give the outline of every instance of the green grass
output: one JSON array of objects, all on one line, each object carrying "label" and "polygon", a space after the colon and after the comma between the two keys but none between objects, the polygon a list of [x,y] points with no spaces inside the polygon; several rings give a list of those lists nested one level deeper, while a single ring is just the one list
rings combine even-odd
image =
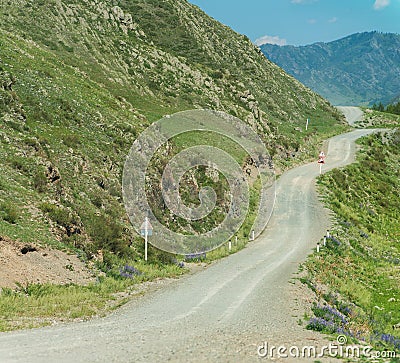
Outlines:
[{"label": "green grass", "polygon": [[[363,138],[360,142],[362,149],[358,156],[358,162],[341,169],[335,169],[319,178],[318,184],[326,205],[335,212],[337,223],[333,231],[334,238],[328,241],[327,246],[322,248],[321,253],[312,255],[305,264],[309,276],[304,281],[315,291],[320,300],[335,308],[343,304],[349,307],[348,322],[344,327],[347,334],[370,341],[378,348],[396,349],[400,352],[400,333],[392,327],[400,321],[400,221],[400,200],[398,196],[400,185],[400,132],[396,130],[384,136],[379,134]],[[385,342],[382,336],[390,336],[395,344]]]},{"label": "green grass", "polygon": [[[107,276],[98,278],[97,282],[86,286],[70,285],[36,284],[21,285],[15,290],[4,288],[0,290],[0,331],[6,331],[18,329],[32,328],[49,325],[60,321],[64,322],[79,319],[88,319],[95,316],[102,316],[126,302],[131,294],[134,294],[138,284],[144,281],[151,281],[157,278],[176,277],[186,272],[185,268],[180,268],[175,264],[145,263],[141,261],[121,261],[117,264],[114,259],[115,266],[107,272]],[[134,266],[142,275],[131,278],[120,277],[119,271],[126,264]]]},{"label": "green grass", "polygon": [[400,123],[400,115],[390,113],[386,112],[382,112],[375,110],[364,108],[364,120],[356,122],[356,127],[369,128],[394,128],[399,127]]}]

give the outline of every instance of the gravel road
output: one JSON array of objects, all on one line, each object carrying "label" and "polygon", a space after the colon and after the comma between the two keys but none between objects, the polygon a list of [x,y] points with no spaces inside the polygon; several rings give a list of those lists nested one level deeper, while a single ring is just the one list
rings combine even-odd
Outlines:
[{"label": "gravel road", "polygon": [[363,112],[360,108],[351,106],[337,106],[337,110],[338,108],[345,116],[348,122],[353,127],[356,121],[361,121],[363,118],[364,113]]},{"label": "gravel road", "polygon": [[[271,345],[299,346],[324,343],[323,336],[305,329],[297,323],[301,311],[296,311],[296,291],[289,281],[297,271],[299,263],[303,261],[324,234],[330,223],[328,212],[321,205],[316,194],[314,181],[319,172],[318,163],[312,163],[291,170],[282,175],[277,182],[277,199],[273,216],[267,228],[259,238],[241,251],[224,259],[193,275],[183,277],[162,288],[138,297],[107,317],[86,322],[62,325],[32,330],[0,334],[0,362],[242,362],[267,361],[257,356],[257,348],[266,341]],[[325,170],[344,165],[353,161],[355,150],[354,140],[373,131],[371,130],[357,130],[332,138],[329,142]],[[273,361],[291,362],[290,358]],[[316,361],[296,359],[292,361]],[[328,362],[334,359],[318,360]]]}]

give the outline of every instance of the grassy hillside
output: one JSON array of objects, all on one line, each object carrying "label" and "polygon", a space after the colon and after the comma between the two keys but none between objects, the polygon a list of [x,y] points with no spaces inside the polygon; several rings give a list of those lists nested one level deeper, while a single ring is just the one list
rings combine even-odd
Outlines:
[{"label": "grassy hillside", "polygon": [[364,116],[362,120],[356,122],[356,127],[369,128],[395,128],[399,126],[400,120],[400,115],[394,114],[395,113],[383,112],[367,108],[364,108]]},{"label": "grassy hillside", "polygon": [[[49,1],[21,1],[2,3],[1,24],[8,24],[0,30],[1,104],[1,155],[3,160],[1,178],[2,200],[6,216],[0,220],[1,234],[27,242],[36,241],[55,244],[59,243],[85,250],[89,256],[101,248],[120,254],[140,255],[142,251],[134,249],[138,239],[129,225],[121,201],[120,187],[122,167],[131,144],[144,128],[162,115],[180,110],[201,107],[223,110],[244,119],[257,130],[266,142],[278,165],[286,165],[296,155],[298,159],[307,157],[305,150],[312,150],[317,142],[328,135],[343,129],[342,119],[330,105],[265,59],[247,39],[213,20],[185,1]],[[307,134],[298,128],[308,116],[316,121]]]},{"label": "grassy hillside", "polygon": [[399,194],[400,182],[400,130],[393,131],[364,138],[359,142],[362,148],[358,156],[358,162],[342,169],[335,169],[319,178],[319,188],[326,204],[335,213],[337,223],[327,244],[319,254],[314,254],[305,265],[309,276],[304,280],[316,293],[321,303],[312,307],[316,317],[310,320],[308,328],[326,332],[347,335],[349,339],[362,340],[373,344],[376,348],[400,351],[400,332],[397,327],[400,322],[400,202]]}]

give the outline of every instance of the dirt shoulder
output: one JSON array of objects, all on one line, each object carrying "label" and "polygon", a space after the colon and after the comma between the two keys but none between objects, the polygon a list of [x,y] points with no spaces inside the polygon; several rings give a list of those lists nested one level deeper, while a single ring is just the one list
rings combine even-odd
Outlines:
[{"label": "dirt shoulder", "polygon": [[31,283],[44,284],[44,283],[63,284],[73,283],[83,285],[87,284],[95,280],[95,276],[76,255],[53,249],[49,247],[45,247],[30,243],[28,244],[16,241],[0,236],[0,287],[6,287],[13,288],[17,287],[17,283],[24,285]]}]

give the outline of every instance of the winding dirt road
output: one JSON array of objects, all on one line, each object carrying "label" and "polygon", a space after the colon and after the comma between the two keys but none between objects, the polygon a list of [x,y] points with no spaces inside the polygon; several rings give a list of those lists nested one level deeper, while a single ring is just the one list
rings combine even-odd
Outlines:
[{"label": "winding dirt road", "polygon": [[[324,234],[330,223],[328,213],[322,206],[315,191],[315,178],[319,173],[318,163],[312,163],[291,170],[283,174],[277,182],[277,199],[275,209],[269,225],[262,235],[245,249],[218,262],[196,274],[184,277],[157,291],[151,292],[135,299],[108,317],[81,323],[69,324],[32,330],[0,334],[0,362],[166,362],[249,362],[260,361],[256,348],[265,341],[277,345],[300,345],[320,344],[324,337],[314,332],[307,331],[297,323],[299,317],[297,312],[290,280],[317,242]],[[374,130],[356,130],[333,138],[329,142],[325,170],[351,163],[354,159],[356,139]]]},{"label": "winding dirt road", "polygon": [[348,123],[352,126],[354,126],[356,121],[361,121],[363,118],[364,113],[363,112],[359,107],[347,106],[337,106],[337,110],[338,109],[344,114],[346,118]]}]

